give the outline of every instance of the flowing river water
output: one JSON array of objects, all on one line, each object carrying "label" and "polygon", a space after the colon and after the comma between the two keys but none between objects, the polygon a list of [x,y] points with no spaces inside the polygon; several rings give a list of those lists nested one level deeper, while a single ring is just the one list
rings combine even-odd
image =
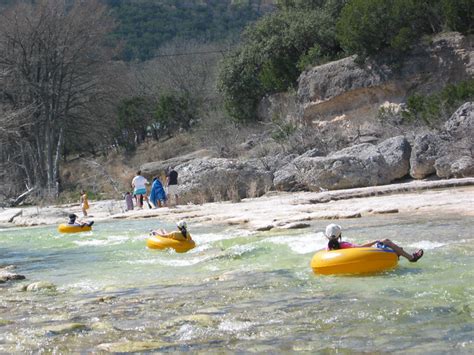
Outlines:
[{"label": "flowing river water", "polygon": [[[54,227],[20,228],[0,230],[0,265],[16,265],[15,271],[28,279],[0,285],[0,353],[177,352],[323,352],[328,353],[379,352],[402,353],[474,353],[474,217],[384,215],[339,221],[346,241],[360,242],[387,237],[409,249],[424,248],[425,256],[415,264],[402,258],[396,270],[378,275],[343,277],[314,275],[309,265],[312,255],[326,244],[322,232],[328,221],[314,221],[311,229],[253,233],[233,227],[210,227],[190,224],[190,231],[198,245],[186,254],[146,249],[147,231],[155,227],[174,227],[155,220],[97,222],[93,231],[79,234],[59,234]],[[25,292],[23,286],[36,281],[52,282],[56,288]]]}]

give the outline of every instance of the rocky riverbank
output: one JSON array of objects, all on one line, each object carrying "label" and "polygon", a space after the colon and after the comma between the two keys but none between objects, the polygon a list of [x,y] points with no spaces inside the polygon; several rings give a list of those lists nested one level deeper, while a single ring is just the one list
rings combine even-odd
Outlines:
[{"label": "rocky riverbank", "polygon": [[[354,218],[381,213],[432,214],[453,214],[474,216],[474,178],[463,178],[431,181],[419,180],[389,185],[320,192],[270,192],[261,197],[244,199],[239,202],[219,202],[199,204],[189,204],[162,208],[125,211],[124,201],[113,200],[99,201],[91,201],[90,218],[98,223],[109,220],[122,219],[156,218],[161,221],[170,222],[185,218],[190,225],[203,224],[238,225],[242,228],[252,230],[269,230],[275,228],[302,228],[309,227],[312,220]],[[65,222],[69,213],[81,215],[79,204],[14,208],[0,210],[0,226],[5,227],[45,225],[54,225]]]}]

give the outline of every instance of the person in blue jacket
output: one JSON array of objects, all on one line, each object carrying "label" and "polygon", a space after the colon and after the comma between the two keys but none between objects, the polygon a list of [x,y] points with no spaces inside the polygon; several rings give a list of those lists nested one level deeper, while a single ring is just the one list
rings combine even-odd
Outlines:
[{"label": "person in blue jacket", "polygon": [[161,182],[158,177],[154,177],[152,185],[149,199],[151,203],[155,206],[155,208],[164,206],[166,203],[167,198],[166,195],[165,191]]}]

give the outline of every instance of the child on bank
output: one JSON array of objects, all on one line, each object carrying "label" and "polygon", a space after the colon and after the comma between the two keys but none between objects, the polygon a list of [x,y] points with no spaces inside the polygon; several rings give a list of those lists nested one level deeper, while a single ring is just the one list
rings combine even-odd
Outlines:
[{"label": "child on bank", "polygon": [[84,218],[85,217],[88,215],[87,212],[88,208],[89,210],[89,206],[87,194],[84,190],[82,190],[80,191],[81,197],[81,207],[83,214]]},{"label": "child on bank", "polygon": [[133,198],[132,194],[128,191],[127,191],[124,196],[125,204],[126,207],[126,211],[130,211],[134,209]]}]

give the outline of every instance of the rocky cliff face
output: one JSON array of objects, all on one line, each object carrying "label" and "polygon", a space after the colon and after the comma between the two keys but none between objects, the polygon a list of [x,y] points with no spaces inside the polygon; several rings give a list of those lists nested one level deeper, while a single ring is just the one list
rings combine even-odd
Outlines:
[{"label": "rocky cliff face", "polygon": [[343,149],[325,152],[314,148],[300,155],[290,154],[254,159],[226,159],[207,156],[191,156],[185,159],[143,165],[142,170],[147,173],[154,174],[167,165],[174,165],[180,173],[181,194],[187,201],[202,202],[212,200],[225,200],[259,196],[270,190],[292,191],[297,190],[321,191],[388,184],[403,178],[421,179],[433,175],[442,178],[474,176],[474,102],[466,102],[437,130],[424,126],[420,132],[407,131],[387,136],[377,117],[380,107],[399,107],[413,92],[430,94],[444,88],[446,84],[459,82],[474,77],[474,36],[464,37],[455,33],[439,35],[431,43],[415,49],[402,66],[396,69],[373,62],[361,67],[351,57],[313,68],[300,76],[297,93],[285,93],[272,96],[262,102],[260,113],[264,118],[272,119],[276,116],[297,123],[312,125],[322,133],[341,129],[346,136],[364,128],[375,136],[373,140],[354,143]]},{"label": "rocky cliff face", "polygon": [[399,104],[405,101],[414,91],[427,94],[441,90],[447,83],[456,83],[474,75],[474,36],[465,37],[457,33],[444,33],[434,38],[431,43],[417,47],[398,69],[372,61],[361,66],[355,62],[355,56],[318,66],[302,73],[299,79],[297,92],[291,96],[279,94],[263,101],[259,111],[262,118],[268,119],[278,115],[288,121],[312,123],[318,129],[332,123],[338,126],[346,124],[348,129],[361,126],[368,121],[374,121],[381,106],[392,103]]}]

